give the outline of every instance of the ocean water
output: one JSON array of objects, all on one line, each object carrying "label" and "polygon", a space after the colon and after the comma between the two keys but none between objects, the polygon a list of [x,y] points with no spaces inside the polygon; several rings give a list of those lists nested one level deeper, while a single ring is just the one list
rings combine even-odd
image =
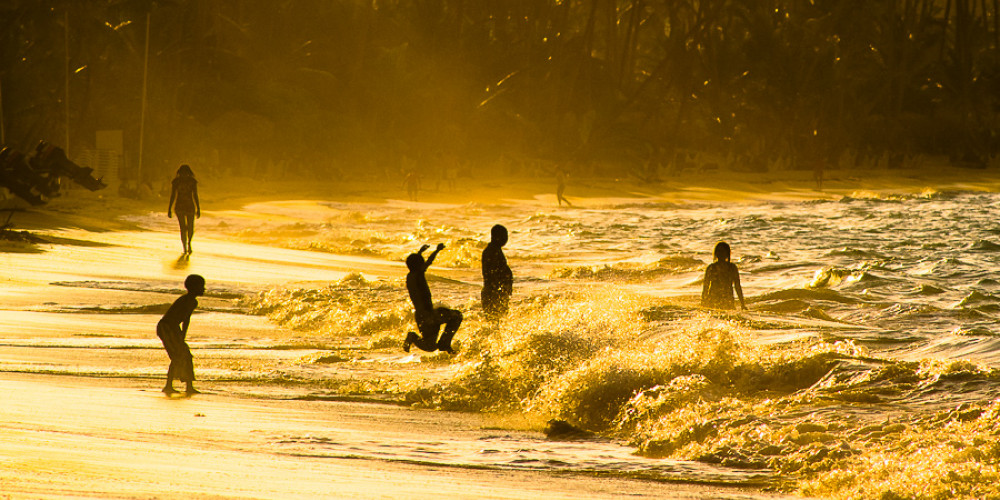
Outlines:
[{"label": "ocean water", "polygon": [[[434,299],[465,311],[466,321],[458,335],[461,353],[452,360],[425,354],[423,365],[437,367],[437,376],[388,389],[416,406],[486,412],[523,412],[561,420],[634,448],[637,456],[709,464],[769,480],[775,489],[832,498],[999,498],[1000,373],[994,368],[1000,360],[1000,274],[1000,229],[995,223],[1000,194],[929,191],[917,196],[889,196],[860,193],[835,201],[675,205],[610,202],[607,206],[569,209],[510,203],[435,206],[328,204],[327,220],[283,228],[309,232],[284,241],[294,247],[399,260],[422,243],[448,245],[431,270]],[[322,288],[284,288],[246,297],[246,306],[281,323],[321,335],[368,339],[368,349],[393,351],[412,321],[402,281],[368,279],[362,273]],[[478,258],[493,223],[504,223],[512,233],[505,251],[516,278],[510,316],[494,331],[482,323],[478,307]],[[702,275],[716,241],[730,242],[750,312],[712,312],[698,307]],[[263,228],[244,237],[264,237],[271,229]]]},{"label": "ocean water", "polygon": [[[192,340],[199,377],[218,391],[254,397],[375,401],[483,414],[496,421],[496,434],[486,440],[356,442],[343,436],[282,436],[271,443],[276,451],[298,455],[355,457],[449,465],[620,474],[658,480],[761,486],[782,492],[828,498],[1000,498],[1000,352],[1000,273],[1000,231],[995,222],[1000,193],[929,191],[912,197],[859,193],[834,201],[662,204],[618,200],[584,208],[560,208],[532,200],[446,205],[403,203],[268,202],[245,207],[253,216],[199,222],[213,233],[238,242],[357,257],[358,269],[335,281],[303,280],[269,289],[211,286],[191,329],[207,333]],[[434,299],[464,312],[465,321],[456,338],[457,354],[401,352],[402,338],[414,328],[401,262],[422,244],[447,244],[428,273]],[[70,338],[5,340],[8,349],[74,349],[77,374],[126,377],[160,377],[161,348],[155,339],[117,339],[113,334]],[[510,315],[494,330],[481,319],[479,257],[496,222],[511,231],[505,253],[516,277]],[[709,311],[698,306],[702,275],[716,241],[730,242],[750,311]],[[149,314],[165,306],[171,283],[125,281],[61,283],[61,286],[150,293],[149,304],[72,311],[78,328],[91,318],[107,323],[107,315]],[[539,440],[537,433],[549,419],[563,420],[591,434],[584,440],[564,442]],[[226,323],[245,313],[282,327],[280,338],[264,327],[238,331]],[[392,277],[371,272],[370,262],[389,262],[397,269]],[[107,354],[85,348],[113,349],[116,365],[136,368],[104,370]],[[65,369],[26,362],[6,369],[40,371]]]}]

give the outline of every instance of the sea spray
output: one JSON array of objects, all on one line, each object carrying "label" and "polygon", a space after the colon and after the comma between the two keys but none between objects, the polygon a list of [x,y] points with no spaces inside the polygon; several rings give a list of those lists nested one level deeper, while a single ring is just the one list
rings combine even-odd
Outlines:
[{"label": "sea spray", "polygon": [[[820,400],[877,403],[879,398],[864,398],[865,389],[885,390],[874,382],[886,378],[905,381],[917,376],[917,366],[889,363],[880,366],[896,367],[904,374],[884,375],[855,368],[867,354],[849,341],[830,343],[818,341],[765,345],[755,341],[751,322],[738,316],[714,316],[693,309],[667,304],[608,285],[585,285],[571,291],[541,293],[516,299],[510,316],[498,331],[483,324],[477,310],[470,308],[462,339],[465,348],[457,358],[424,356],[457,366],[455,373],[440,383],[403,383],[406,401],[417,406],[475,411],[523,411],[560,418],[586,429],[633,442],[641,454],[653,457],[687,458],[734,467],[774,469],[808,478],[835,467],[829,462],[859,452],[848,436],[838,436],[837,431],[859,427],[851,423],[804,427],[809,412],[822,409]],[[370,338],[369,349],[394,348],[393,340],[409,325],[409,304],[400,282],[370,282],[357,274],[319,290],[278,289],[247,299],[252,309],[294,326],[315,328],[313,335],[351,335]],[[394,386],[390,381],[371,381],[363,390]],[[381,321],[357,320],[382,307]],[[846,375],[834,376],[836,367],[847,363]],[[336,390],[362,390],[342,382]],[[313,362],[334,358],[317,356]]]},{"label": "sea spray", "polygon": [[[996,437],[1000,424],[996,401],[979,404],[964,403],[955,408],[932,411],[908,403],[915,395],[930,391],[952,392],[947,386],[961,382],[967,389],[995,385],[996,372],[966,362],[916,363],[869,360],[843,345],[840,362],[826,377],[804,390],[792,392],[764,391],[757,395],[714,395],[691,402],[690,391],[706,394],[708,384],[698,379],[668,390],[660,388],[635,396],[626,413],[639,418],[625,424],[636,430],[633,438],[643,455],[693,459],[733,467],[756,468],[764,467],[781,472],[790,487],[808,495],[838,498],[996,498],[997,465],[1000,461]],[[677,404],[670,395],[677,391],[688,404]]]},{"label": "sea spray", "polygon": [[[251,300],[305,338],[340,339],[360,352],[316,359],[338,359],[325,370],[287,371],[295,376],[378,377],[387,397],[424,407],[529,414],[533,423],[557,417],[607,437],[631,442],[640,454],[776,472],[788,490],[833,498],[992,498],[1000,493],[994,445],[1000,378],[987,366],[960,360],[966,356],[996,364],[997,283],[993,276],[996,262],[995,195],[882,196],[859,193],[838,203],[761,203],[740,207],[749,216],[733,218],[731,205],[686,207],[629,204],[626,210],[577,210],[548,214],[531,205],[420,211],[429,223],[414,223],[415,213],[396,206],[370,207],[373,217],[346,214],[332,227],[288,227],[288,235],[326,252],[354,246],[396,263],[423,243],[445,242],[448,247],[434,266],[451,267],[456,281],[432,281],[434,297],[462,310],[466,319],[456,338],[462,345],[457,356],[400,352],[399,342],[413,324],[405,287],[399,278],[365,284],[335,283],[326,289],[277,292]],[[497,330],[482,321],[478,303],[478,255],[486,229],[501,218],[513,230],[507,252],[516,277],[510,315]],[[702,267],[711,243],[722,236],[734,243],[751,314],[707,312],[696,307]],[[384,372],[363,371],[382,359]]]},{"label": "sea spray", "polygon": [[449,383],[436,388],[421,405],[462,410],[515,409],[528,404],[543,384],[586,361],[601,349],[617,345],[639,335],[636,301],[641,297],[605,287],[582,287],[586,290],[559,295],[543,294],[517,303],[514,315],[499,332],[489,328],[478,329],[470,340],[470,355],[478,355],[480,359],[466,367]]},{"label": "sea spray", "polygon": [[911,419],[906,423],[857,430],[853,440],[854,452],[802,479],[798,488],[800,493],[844,500],[862,498],[901,499],[947,498],[970,499],[1000,499],[1000,445],[996,439],[1000,429],[1000,399],[979,403],[965,403],[953,409]]},{"label": "sea spray", "polygon": [[554,269],[549,275],[549,279],[572,279],[606,281],[645,281],[671,275],[703,269],[705,265],[704,261],[688,256],[677,255],[666,257],[652,263],[623,262],[608,264],[585,266],[564,266]]},{"label": "sea spray", "polygon": [[266,315],[271,320],[286,327],[308,332],[315,336],[370,337],[389,331],[395,332],[401,329],[405,322],[412,317],[412,312],[405,307],[405,289],[401,289],[400,285],[381,281],[371,282],[358,273],[353,273],[326,288],[316,289],[294,287],[273,289],[243,298],[241,303],[252,314]]},{"label": "sea spray", "polygon": [[[780,472],[784,488],[810,495],[839,498],[927,498],[922,492],[933,491],[943,498],[988,498],[996,491],[998,404],[988,398],[980,404],[941,402],[933,408],[934,393],[959,401],[955,395],[979,391],[991,395],[1000,384],[996,371],[965,361],[902,361],[880,358],[849,340],[825,341],[818,336],[792,342],[759,342],[759,329],[781,326],[732,314],[711,313],[626,292],[611,285],[582,285],[573,289],[516,296],[511,314],[497,331],[483,322],[476,307],[466,304],[467,320],[461,331],[462,351],[457,357],[424,355],[427,360],[455,368],[443,381],[330,381],[328,390],[362,393],[405,391],[405,401],[418,406],[472,411],[525,412],[542,416],[534,419],[559,418],[590,431],[631,442],[643,456],[693,460],[748,470],[765,469]],[[249,299],[256,309],[295,324],[317,327],[316,336],[344,332],[370,339],[369,349],[395,349],[402,330],[410,327],[407,298],[401,282],[370,282],[358,274],[320,290],[277,290]],[[392,322],[357,321],[381,307]],[[328,314],[330,310],[355,311],[352,322],[338,314]],[[285,384],[294,382],[294,373],[280,375]],[[351,356],[342,356],[335,364],[351,363]],[[443,295],[458,294],[442,284]],[[292,320],[296,316],[323,320]]]},{"label": "sea spray", "polygon": [[[994,375],[968,363],[912,363],[874,358],[851,341],[825,342],[819,340],[761,346],[739,322],[721,320],[690,311],[687,317],[664,322],[639,321],[642,299],[617,300],[610,303],[630,306],[604,309],[610,317],[627,318],[628,330],[597,320],[582,326],[569,310],[591,311],[589,307],[569,304],[581,298],[568,295],[538,301],[546,305],[528,316],[558,318],[569,328],[548,330],[544,328],[497,333],[485,328],[476,333],[496,340],[481,343],[482,357],[450,381],[424,394],[423,405],[459,409],[523,409],[564,419],[589,430],[631,440],[645,456],[690,459],[732,467],[781,471],[793,490],[798,480],[804,493],[828,495],[845,487],[857,494],[868,479],[861,477],[874,468],[853,471],[854,464],[870,459],[870,453],[891,453],[896,440],[922,427],[920,422],[972,417],[949,417],[947,411],[928,418],[926,412],[910,413],[900,403],[906,395],[955,378],[986,382]],[[892,455],[896,463],[927,460],[922,454]],[[888,479],[902,485],[909,479],[898,471],[887,471]],[[968,485],[968,463],[955,473]],[[898,410],[890,414],[877,410],[879,404]],[[979,457],[980,452],[968,452],[960,457]],[[913,480],[926,484],[928,477],[918,476]],[[577,328],[588,335],[573,335]],[[841,498],[866,497],[843,494]]]}]

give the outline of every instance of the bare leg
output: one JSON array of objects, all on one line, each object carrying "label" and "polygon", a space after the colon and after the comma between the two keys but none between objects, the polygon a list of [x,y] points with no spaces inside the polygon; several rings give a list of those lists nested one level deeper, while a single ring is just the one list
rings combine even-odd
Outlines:
[{"label": "bare leg", "polygon": [[182,242],[183,250],[186,255],[189,251],[189,245],[190,237],[188,233],[188,226],[189,228],[188,220],[189,216],[185,214],[179,214],[178,212],[177,217],[180,233],[180,238]]},{"label": "bare leg", "polygon": [[194,227],[194,216],[191,214],[178,214],[178,220],[180,227],[181,238],[185,253],[191,253],[192,251],[191,242],[193,237]]},{"label": "bare leg", "polygon": [[168,369],[166,381],[165,385],[162,390],[162,392],[168,395],[173,394],[177,392],[172,386],[174,377],[174,364],[172,361]]},{"label": "bare leg", "polygon": [[436,311],[441,321],[445,322],[445,328],[437,344],[437,349],[445,352],[454,353],[451,343],[454,336],[460,326],[463,319],[463,315],[460,311],[444,308],[438,308]]},{"label": "bare leg", "polygon": [[187,251],[189,254],[193,252],[192,246],[192,242],[194,230],[194,216],[188,216],[187,244]]},{"label": "bare leg", "polygon": [[431,352],[437,350],[437,343],[438,333],[435,331],[427,331],[422,337],[413,332],[408,332],[406,339],[404,342],[404,351],[409,352],[410,346],[415,346],[424,351]]},{"label": "bare leg", "polygon": [[559,185],[557,191],[557,200],[561,208],[563,202],[565,202],[567,206],[572,206],[568,199],[567,199],[562,195],[565,189],[565,185]]}]

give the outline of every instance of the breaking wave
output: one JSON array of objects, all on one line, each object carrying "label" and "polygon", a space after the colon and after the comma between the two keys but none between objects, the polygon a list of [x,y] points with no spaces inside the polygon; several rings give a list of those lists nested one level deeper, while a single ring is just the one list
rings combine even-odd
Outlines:
[{"label": "breaking wave", "polygon": [[[458,355],[414,354],[404,362],[421,362],[421,377],[345,383],[326,392],[359,387],[417,407],[537,415],[539,420],[557,419],[588,433],[630,443],[643,457],[691,460],[752,472],[776,472],[782,490],[829,498],[995,498],[1000,460],[1000,374],[996,369],[1000,287],[993,273],[998,255],[992,218],[982,210],[994,197],[929,191],[915,195],[854,194],[839,201],[746,207],[738,217],[724,208],[623,205],[619,210],[575,210],[553,214],[504,208],[512,234],[508,255],[517,277],[510,315],[497,329],[482,320],[478,299],[478,261],[491,220],[481,207],[463,207],[434,224],[397,214],[348,214],[354,231],[342,237],[325,228],[295,228],[303,248],[341,253],[364,251],[398,262],[420,242],[444,241],[449,249],[435,265],[463,274],[463,280],[432,281],[435,298],[462,310],[466,319],[457,337]],[[322,289],[283,288],[245,296],[241,306],[317,341],[318,352],[302,357],[301,363],[338,369],[364,356],[389,358],[414,322],[402,280],[367,281],[358,273]],[[731,241],[751,313],[707,311],[697,306],[700,280],[715,240]],[[349,339],[365,354],[322,349],[322,339]],[[642,262],[621,257],[657,255]],[[642,293],[644,288],[670,293]]]}]

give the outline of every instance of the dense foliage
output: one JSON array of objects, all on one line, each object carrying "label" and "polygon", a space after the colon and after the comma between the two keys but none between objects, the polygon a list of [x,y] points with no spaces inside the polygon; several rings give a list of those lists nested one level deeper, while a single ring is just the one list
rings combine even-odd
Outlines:
[{"label": "dense foliage", "polygon": [[538,161],[572,161],[572,168],[614,168],[652,179],[698,152],[749,170],[805,166],[813,162],[885,158],[900,166],[913,154],[942,154],[968,165],[984,165],[997,153],[1000,103],[1000,0],[300,0],[249,1],[245,0],[6,0],[0,3],[0,86],[5,140],[23,148],[40,139],[69,143],[69,152],[91,147],[96,129],[124,129],[132,165],[137,161],[148,19],[148,85],[144,132],[146,175],[160,175],[182,161],[237,165],[251,173],[300,173],[320,176],[361,175],[458,163],[479,172],[500,160],[507,168],[535,168]]}]

